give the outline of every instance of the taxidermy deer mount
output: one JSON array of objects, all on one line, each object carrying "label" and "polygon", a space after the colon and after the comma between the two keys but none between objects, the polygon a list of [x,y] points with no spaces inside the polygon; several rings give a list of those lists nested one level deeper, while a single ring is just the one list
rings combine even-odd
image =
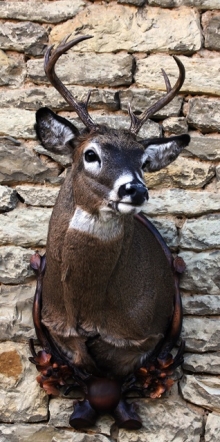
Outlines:
[{"label": "taxidermy deer mount", "polygon": [[126,394],[133,390],[144,396],[158,397],[172,385],[171,373],[182,362],[183,342],[175,358],[170,353],[180,336],[182,316],[177,273],[183,271],[184,264],[179,257],[174,259],[159,233],[140,211],[148,201],[148,191],[143,178],[143,172],[154,172],[170,164],[188,144],[190,139],[187,134],[173,137],[141,140],[136,137],[144,122],[172,100],[181,88],[185,75],[184,67],[178,58],[173,56],[179,70],[179,78],[172,88],[166,74],[163,70],[167,93],[160,100],[137,117],[129,107],[131,125],[129,130],[116,130],[109,127],[96,124],[88,113],[89,94],[86,103],[78,103],[57,76],[54,69],[57,59],[75,44],[92,37],[79,35],[75,40],[62,42],[55,50],[50,46],[45,57],[45,71],[51,83],[65,99],[84,123],[85,129],[81,132],[71,123],[45,107],[38,110],[36,116],[36,132],[43,146],[50,151],[72,155],[72,165],[62,186],[50,220],[46,257],[35,254],[30,262],[38,277],[33,312],[36,334],[43,349],[37,355],[31,340],[32,361],[41,373],[38,377],[38,382],[49,394],[57,393],[64,385],[66,394],[75,387],[80,387],[84,393],[84,400],[77,403],[70,418],[70,425],[77,429],[93,425],[99,414],[107,412],[113,415],[118,426],[133,429],[141,428],[141,422],[134,405],[126,403]]}]

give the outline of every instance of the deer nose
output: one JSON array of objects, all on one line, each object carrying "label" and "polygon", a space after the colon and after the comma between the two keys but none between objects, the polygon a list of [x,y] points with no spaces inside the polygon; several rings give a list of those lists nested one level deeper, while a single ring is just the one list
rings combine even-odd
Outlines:
[{"label": "deer nose", "polygon": [[126,197],[130,197],[130,200],[133,205],[139,205],[143,204],[146,199],[148,200],[148,193],[147,189],[143,184],[139,183],[126,183],[128,184],[121,185],[118,191],[118,196],[119,194],[120,199],[122,199]]}]

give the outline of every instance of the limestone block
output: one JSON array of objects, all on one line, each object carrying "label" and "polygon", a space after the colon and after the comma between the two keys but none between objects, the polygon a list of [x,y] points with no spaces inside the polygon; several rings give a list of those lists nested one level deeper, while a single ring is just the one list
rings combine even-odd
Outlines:
[{"label": "limestone block", "polygon": [[197,251],[205,250],[211,248],[220,248],[220,214],[210,214],[197,219],[187,219],[180,232],[180,245],[182,248],[193,249]]},{"label": "limestone block", "polygon": [[28,110],[13,108],[10,109],[10,116],[8,108],[0,108],[0,116],[1,134],[3,135],[10,136],[16,138],[28,139],[32,139],[36,138],[34,129],[35,119],[35,113]]},{"label": "limestone block", "polygon": [[[42,163],[42,162],[32,151],[27,149],[26,147],[15,140],[6,137],[1,139],[0,140],[0,182],[6,184],[10,183],[29,182],[43,182],[52,178],[56,178],[58,175],[58,169],[52,168],[47,165]],[[22,119],[21,117],[20,126],[20,130],[22,130]],[[6,121],[6,111],[4,118]],[[23,125],[24,127],[24,120]]]},{"label": "limestone block", "polygon": [[142,419],[143,427],[138,431],[127,431],[124,429],[119,429],[118,442],[156,442],[167,442],[173,440],[178,440],[186,442],[199,442],[202,423],[202,416],[189,409],[179,398],[172,400],[172,395],[171,398],[165,398],[153,400],[149,399],[135,401],[138,405],[138,411]]},{"label": "limestone block", "polygon": [[162,122],[162,124],[163,130],[168,133],[171,134],[180,135],[188,132],[188,127],[187,122],[185,117],[171,117],[166,119]]},{"label": "limestone block", "polygon": [[144,174],[146,182],[149,188],[152,188],[158,186],[163,189],[166,187],[196,188],[201,188],[211,180],[215,175],[215,167],[207,163],[201,162],[191,159],[182,157],[178,157],[175,161],[165,168],[153,173],[146,173]]},{"label": "limestone block", "polygon": [[94,36],[91,40],[80,43],[80,51],[108,52],[124,50],[129,52],[170,51],[189,53],[199,50],[201,46],[201,34],[198,14],[195,10],[184,7],[177,10],[169,10],[147,6],[138,10],[133,6],[129,6],[112,3],[107,4],[94,4],[87,7],[74,18],[60,25],[55,26],[50,35],[50,41],[53,43],[61,41],[68,33],[74,33],[76,29]]},{"label": "limestone block", "polygon": [[0,51],[0,86],[5,86],[5,85],[14,87],[18,87],[21,86],[24,81],[26,74],[26,68],[25,63],[19,61],[12,57],[8,57],[6,53],[1,50]]},{"label": "limestone block", "polygon": [[148,0],[148,4],[155,6],[168,7],[166,8],[178,7],[183,5],[195,7],[202,10],[213,9],[220,9],[220,7],[219,0]]},{"label": "limestone block", "polygon": [[106,436],[97,434],[92,434],[79,432],[69,428],[68,430],[62,429],[57,429],[51,426],[43,424],[18,424],[16,423],[12,425],[8,424],[7,425],[3,424],[0,425],[0,438],[1,442],[21,442],[75,442],[109,442],[109,440]]},{"label": "limestone block", "polygon": [[[31,87],[27,89],[11,90],[3,90],[1,96],[1,107],[17,107],[29,110],[36,110],[45,105],[55,110],[71,109],[69,105],[53,87],[43,87],[40,86],[36,87]],[[109,110],[114,111],[119,109],[119,102],[117,92],[113,89],[93,89],[89,102],[89,109],[96,109],[103,108]],[[85,102],[91,87],[75,85],[73,86],[68,86],[68,89],[77,101],[81,101]]]},{"label": "limestone block", "polygon": [[[217,53],[214,58],[206,57],[202,58],[197,56],[192,57],[180,56],[179,58],[182,62],[185,68],[186,74],[185,80],[183,85],[181,88],[181,92],[199,93],[203,93],[216,95],[220,95],[220,86],[219,71],[220,57]],[[179,73],[178,67],[170,55],[154,54],[144,58],[140,58],[137,62],[137,69],[135,75],[135,80],[138,87],[147,87],[156,90],[166,90],[164,79],[160,72],[161,68],[164,69],[170,79],[172,85],[174,85]]]},{"label": "limestone block", "polygon": [[198,294],[194,295],[186,296],[182,296],[183,308],[184,313],[190,315],[197,315],[201,316],[210,315],[220,315],[220,295],[201,295]]},{"label": "limestone block", "polygon": [[[101,86],[117,86],[128,85],[132,83],[132,71],[133,59],[131,55],[125,54],[99,54],[91,53],[82,54],[71,51],[67,54],[63,55],[62,59],[57,62],[56,69],[57,74],[63,83],[68,84],[72,84],[91,85],[92,87]],[[30,80],[37,84],[40,83],[48,83],[48,80],[44,71],[42,59],[32,59],[27,62],[27,72]]]},{"label": "limestone block", "polygon": [[191,139],[189,145],[185,148],[185,152],[186,151],[192,154],[192,155],[204,160],[220,160],[220,135],[218,134],[211,134],[203,135],[198,132],[194,131],[189,132]]},{"label": "limestone block", "polygon": [[184,0],[148,0],[149,5],[156,6],[160,6],[166,8],[178,7],[183,5],[184,4]]},{"label": "limestone block", "polygon": [[194,352],[196,353],[201,352],[220,351],[220,328],[219,319],[202,317],[194,317],[190,316],[188,317],[184,317],[182,333],[182,337],[186,340],[186,351]]},{"label": "limestone block", "polygon": [[214,11],[206,11],[202,16],[202,23],[205,40],[205,47],[212,50],[220,50],[220,12]]},{"label": "limestone block", "polygon": [[[116,129],[129,129],[131,121],[128,115],[127,116],[116,114],[109,115],[105,115],[95,116],[94,119],[98,124],[103,124]],[[151,120],[147,120],[139,131],[138,136],[143,139],[147,138],[151,138],[160,137],[161,135],[159,124]]]},{"label": "limestone block", "polygon": [[132,4],[138,6],[142,6],[145,2],[145,0],[118,0],[118,3],[121,4]]},{"label": "limestone block", "polygon": [[218,442],[220,439],[220,416],[214,413],[210,413],[207,418],[205,429],[205,442]]},{"label": "limestone block", "polygon": [[16,284],[23,283],[32,276],[33,276],[33,272],[30,267],[29,262],[30,264],[30,258],[34,251],[20,247],[8,246],[2,246],[0,249],[0,282],[4,284]]},{"label": "limestone block", "polygon": [[71,165],[72,163],[72,155],[70,154],[64,154],[60,155],[56,153],[53,153],[53,152],[46,149],[42,146],[41,145],[37,145],[34,149],[38,154],[41,154],[45,156],[50,158],[55,161],[60,165],[64,167],[67,167]]},{"label": "limestone block", "polygon": [[[34,206],[53,207],[56,201],[59,192],[59,188],[57,187],[39,186],[23,185],[19,185],[21,186],[16,186],[16,190],[20,197],[24,200],[25,204],[29,205]],[[48,212],[43,212],[46,213]]]},{"label": "limestone block", "polygon": [[176,215],[197,216],[212,212],[219,211],[220,209],[220,200],[218,194],[206,191],[200,192],[192,190],[176,189],[171,189],[165,190],[159,189],[161,190],[151,190],[150,195],[149,201],[144,205],[143,211],[148,215],[172,214]]},{"label": "limestone block", "polygon": [[186,5],[194,7],[196,6],[199,9],[203,9],[220,9],[220,7],[219,0],[183,0],[183,3]]},{"label": "limestone block", "polygon": [[173,220],[168,219],[160,217],[153,218],[149,217],[148,218],[157,229],[167,244],[167,245],[173,249],[177,248],[179,243],[178,234],[176,226]]},{"label": "limestone block", "polygon": [[35,248],[42,247],[46,245],[48,226],[52,210],[49,208],[30,207],[26,208],[19,208],[11,212],[0,214],[0,245],[13,245],[27,247],[31,247]]},{"label": "limestone block", "polygon": [[184,273],[181,277],[180,283],[180,287],[186,290],[202,294],[202,293],[207,294],[220,295],[220,274],[219,270],[220,264],[220,250],[215,251],[209,251],[197,253],[191,252],[182,252],[179,254],[184,260],[186,264],[186,269]]},{"label": "limestone block", "polygon": [[192,403],[200,406],[210,410],[220,412],[220,378],[212,376],[189,375],[185,375],[180,383],[181,392],[184,399]]},{"label": "limestone block", "polygon": [[[149,89],[136,88],[132,87],[131,88],[119,91],[120,106],[123,111],[127,111],[129,102],[133,112],[143,112],[158,101],[164,94],[158,91],[154,91]],[[182,97],[176,96],[169,104],[157,112],[153,117],[157,119],[163,118],[169,116],[174,116],[179,114],[182,106]]]},{"label": "limestone block", "polygon": [[0,185],[0,213],[3,212],[11,210],[15,208],[18,202],[17,197],[15,190],[9,188],[9,187]]},{"label": "limestone block", "polygon": [[188,371],[199,373],[206,373],[219,375],[220,369],[220,352],[215,352],[217,353],[209,353],[199,354],[185,353],[184,355],[184,359],[183,368]]},{"label": "limestone block", "polygon": [[205,133],[217,131],[220,131],[220,99],[214,98],[210,98],[196,97],[190,99],[188,105],[189,103],[189,109],[187,117],[188,124],[193,126],[195,128],[199,129]]},{"label": "limestone block", "polygon": [[[33,23],[29,22],[17,23],[6,22],[0,24],[0,45],[1,49],[6,50],[12,50],[22,52],[29,55],[36,56],[42,55],[42,53],[46,46],[48,38],[46,30],[38,24]],[[24,5],[27,11],[27,6],[24,4]],[[0,2],[3,3],[5,6],[5,2]],[[5,11],[6,9],[4,5]]]},{"label": "limestone block", "polygon": [[[62,397],[55,397],[50,399],[49,404],[49,409],[50,417],[49,424],[58,427],[69,427],[69,419],[74,409],[74,404],[73,399],[66,398]],[[94,427],[93,428],[93,432],[105,434],[106,436],[110,436],[111,427],[114,422],[113,418],[109,415],[104,415],[99,417]],[[77,392],[75,392],[77,398],[81,397],[78,390],[78,397],[77,396]]]},{"label": "limestone block", "polygon": [[28,359],[30,355],[27,343],[23,344],[8,342],[4,342],[0,344],[0,386],[2,406],[0,408],[0,417],[1,421],[10,423],[15,422],[39,422],[47,419],[48,413],[48,409],[47,405],[48,399],[46,395],[36,382],[36,367],[30,363]]},{"label": "limestone block", "polygon": [[0,18],[4,18],[20,20],[28,20],[40,22],[45,23],[57,23],[61,22],[73,17],[81,10],[85,3],[84,1],[80,0],[74,0],[74,3],[70,0],[55,1],[46,3],[47,2],[31,1],[9,1],[6,6],[5,1],[0,1]]},{"label": "limestone block", "polygon": [[0,287],[0,314],[1,318],[0,323],[0,335],[2,340],[25,340],[36,337],[33,324],[32,313],[33,300],[36,286],[36,281],[32,284],[26,284],[7,286],[2,284]]}]

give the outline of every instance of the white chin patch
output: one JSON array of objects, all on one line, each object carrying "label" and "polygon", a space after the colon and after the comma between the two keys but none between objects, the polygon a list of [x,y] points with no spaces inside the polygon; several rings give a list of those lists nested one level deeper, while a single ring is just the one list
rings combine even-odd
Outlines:
[{"label": "white chin patch", "polygon": [[142,206],[139,206],[137,207],[127,203],[118,203],[117,205],[117,209],[119,213],[124,214],[134,214],[138,213],[142,210]]}]

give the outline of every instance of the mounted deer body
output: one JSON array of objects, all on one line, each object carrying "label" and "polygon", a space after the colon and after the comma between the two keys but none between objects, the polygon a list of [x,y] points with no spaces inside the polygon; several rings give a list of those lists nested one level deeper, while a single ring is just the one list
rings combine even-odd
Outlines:
[{"label": "mounted deer body", "polygon": [[147,204],[148,192],[143,177],[143,171],[153,172],[165,167],[176,158],[189,141],[189,135],[184,135],[163,139],[139,140],[135,137],[144,122],[157,111],[171,101],[179,90],[184,80],[184,68],[179,60],[175,58],[181,75],[172,89],[168,78],[163,71],[167,89],[167,95],[139,117],[135,116],[130,109],[131,125],[130,130],[115,130],[105,126],[96,125],[87,112],[87,104],[77,103],[57,77],[54,71],[54,66],[58,58],[72,46],[89,37],[85,35],[70,42],[64,42],[54,51],[50,48],[46,54],[45,69],[50,81],[78,114],[87,128],[81,133],[71,123],[55,114],[47,108],[41,108],[37,113],[36,133],[47,150],[63,153],[72,153],[72,166],[61,189],[51,217],[47,246],[47,264],[43,283],[41,316],[43,325],[49,333],[52,342],[69,366],[74,366],[98,376],[120,379],[132,373],[146,363],[169,329],[174,307],[175,285],[172,269],[155,236],[140,220],[136,215]]}]

